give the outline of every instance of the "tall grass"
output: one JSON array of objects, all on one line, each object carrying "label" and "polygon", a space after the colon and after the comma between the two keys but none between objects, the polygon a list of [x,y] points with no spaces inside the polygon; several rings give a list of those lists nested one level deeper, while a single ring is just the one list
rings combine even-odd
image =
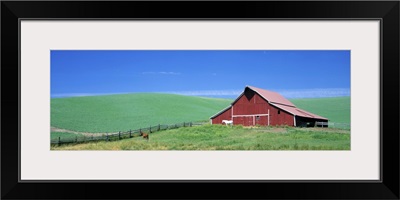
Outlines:
[{"label": "tall grass", "polygon": [[319,128],[302,128],[280,127],[261,127],[247,128],[240,126],[227,127],[220,125],[204,125],[202,126],[181,128],[158,132],[150,134],[149,142],[139,137],[112,142],[107,142],[103,141],[84,144],[53,146],[52,150],[350,150],[350,136],[349,131],[337,129],[327,128],[323,129]]}]

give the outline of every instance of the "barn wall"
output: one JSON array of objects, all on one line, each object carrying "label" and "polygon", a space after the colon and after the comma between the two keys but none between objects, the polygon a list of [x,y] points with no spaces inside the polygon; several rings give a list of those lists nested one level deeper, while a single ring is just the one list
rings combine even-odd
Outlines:
[{"label": "barn wall", "polygon": [[233,120],[233,124],[236,125],[240,125],[240,124],[244,126],[252,126],[253,124],[253,117],[247,116],[243,116],[245,117],[234,117]]},{"label": "barn wall", "polygon": [[234,117],[233,119],[233,123],[234,125],[238,125],[240,124],[246,126],[260,125],[264,126],[268,125],[268,116],[259,116],[258,121],[257,118],[254,116],[244,116],[240,117]]},{"label": "barn wall", "polygon": [[[273,106],[271,106],[270,115],[270,125],[283,125],[294,126],[294,119],[293,115],[287,112]],[[280,110],[280,114],[278,114],[278,110]]]},{"label": "barn wall", "polygon": [[233,110],[235,116],[236,115],[240,115],[259,114],[267,114],[268,112],[268,108],[270,105],[263,98],[253,91],[251,90],[246,90],[239,100],[235,102]]},{"label": "barn wall", "polygon": [[[289,113],[271,105],[259,95],[250,89],[246,89],[244,93],[233,105],[233,115],[251,115],[264,114],[268,114],[268,109],[270,114],[269,123],[271,125],[285,125],[294,126],[294,120],[293,115]],[[233,124],[241,124],[245,126],[249,126],[255,124],[264,125],[268,125],[268,116],[260,116],[258,120],[251,116],[242,116],[240,117],[233,117]],[[278,115],[278,110],[281,112]]]},{"label": "barn wall", "polygon": [[256,117],[255,120],[255,124],[257,125],[261,125],[263,126],[268,125],[268,116],[259,116],[259,117],[258,121]]},{"label": "barn wall", "polygon": [[212,124],[222,124],[222,120],[231,120],[232,118],[232,113],[231,115],[232,111],[230,107],[229,109],[219,115],[213,119],[212,120]]}]

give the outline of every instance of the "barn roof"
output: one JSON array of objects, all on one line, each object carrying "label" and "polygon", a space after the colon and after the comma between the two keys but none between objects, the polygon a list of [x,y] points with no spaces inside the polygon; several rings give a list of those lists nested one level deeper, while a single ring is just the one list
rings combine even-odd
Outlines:
[{"label": "barn roof", "polygon": [[276,104],[272,103],[272,105],[290,113],[296,116],[299,116],[308,118],[312,118],[319,119],[328,120],[328,119],[317,115],[306,111],[298,108],[284,105]]},{"label": "barn roof", "polygon": [[280,104],[289,106],[294,107],[296,106],[284,97],[278,93],[271,91],[258,88],[251,86],[246,86],[243,92],[232,104],[233,104],[238,100],[239,100],[242,95],[243,95],[246,88],[248,88],[252,90],[258,94],[270,103]]}]

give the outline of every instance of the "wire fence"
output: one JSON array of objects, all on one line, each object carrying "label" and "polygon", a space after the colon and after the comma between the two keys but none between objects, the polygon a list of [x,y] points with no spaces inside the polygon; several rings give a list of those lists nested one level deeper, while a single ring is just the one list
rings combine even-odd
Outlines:
[{"label": "wire fence", "polygon": [[51,143],[52,145],[56,145],[76,143],[82,143],[94,141],[113,141],[130,138],[137,137],[139,137],[141,132],[147,133],[148,134],[153,133],[159,131],[179,128],[182,127],[188,127],[197,126],[205,124],[206,123],[200,122],[182,122],[184,123],[180,123],[168,125],[164,125],[158,124],[160,125],[146,127],[134,130],[124,131],[125,132],[120,131],[118,132],[95,135],[94,134],[90,136],[78,135],[78,134],[74,137],[60,137],[51,139]]}]

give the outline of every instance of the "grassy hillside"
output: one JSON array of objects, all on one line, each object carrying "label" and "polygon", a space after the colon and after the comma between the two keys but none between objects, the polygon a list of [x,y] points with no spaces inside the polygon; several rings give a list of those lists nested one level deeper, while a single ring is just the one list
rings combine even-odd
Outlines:
[{"label": "grassy hillside", "polygon": [[150,134],[149,142],[140,137],[136,137],[117,141],[107,142],[103,141],[78,144],[70,144],[58,146],[52,146],[51,150],[350,150],[350,137],[349,130],[344,130],[328,128],[304,128],[282,127],[264,127],[246,128],[239,126],[228,127],[223,125],[205,125],[201,126],[181,128],[157,132]]},{"label": "grassy hillside", "polygon": [[169,94],[139,93],[141,94],[128,94],[84,97],[58,98],[51,99],[51,126],[75,131],[90,132],[114,132],[140,128],[158,124],[170,124],[184,122],[207,120],[211,116],[231,103],[232,100],[195,97]]},{"label": "grassy hillside", "polygon": [[[131,94],[62,98],[55,98],[51,99],[51,126],[74,131],[95,133],[125,131],[131,129],[135,129],[162,124],[170,124],[193,121],[208,121],[209,117],[229,105],[233,101],[229,99],[203,98],[198,97],[167,94],[142,93],[138,94]],[[329,118],[330,122],[339,123],[350,123],[350,97],[339,97],[335,98],[295,99],[290,99],[296,106],[321,116]]]},{"label": "grassy hillside", "polygon": [[290,99],[290,101],[298,107],[305,110],[319,115],[328,118],[330,122],[339,123],[350,123],[350,97],[336,97],[334,98],[318,98],[296,99]]},{"label": "grassy hillside", "polygon": [[71,133],[59,132],[51,132],[51,140],[57,141],[59,138],[59,137],[63,139],[63,140],[68,139],[75,139],[77,137],[84,137],[84,135]]}]

